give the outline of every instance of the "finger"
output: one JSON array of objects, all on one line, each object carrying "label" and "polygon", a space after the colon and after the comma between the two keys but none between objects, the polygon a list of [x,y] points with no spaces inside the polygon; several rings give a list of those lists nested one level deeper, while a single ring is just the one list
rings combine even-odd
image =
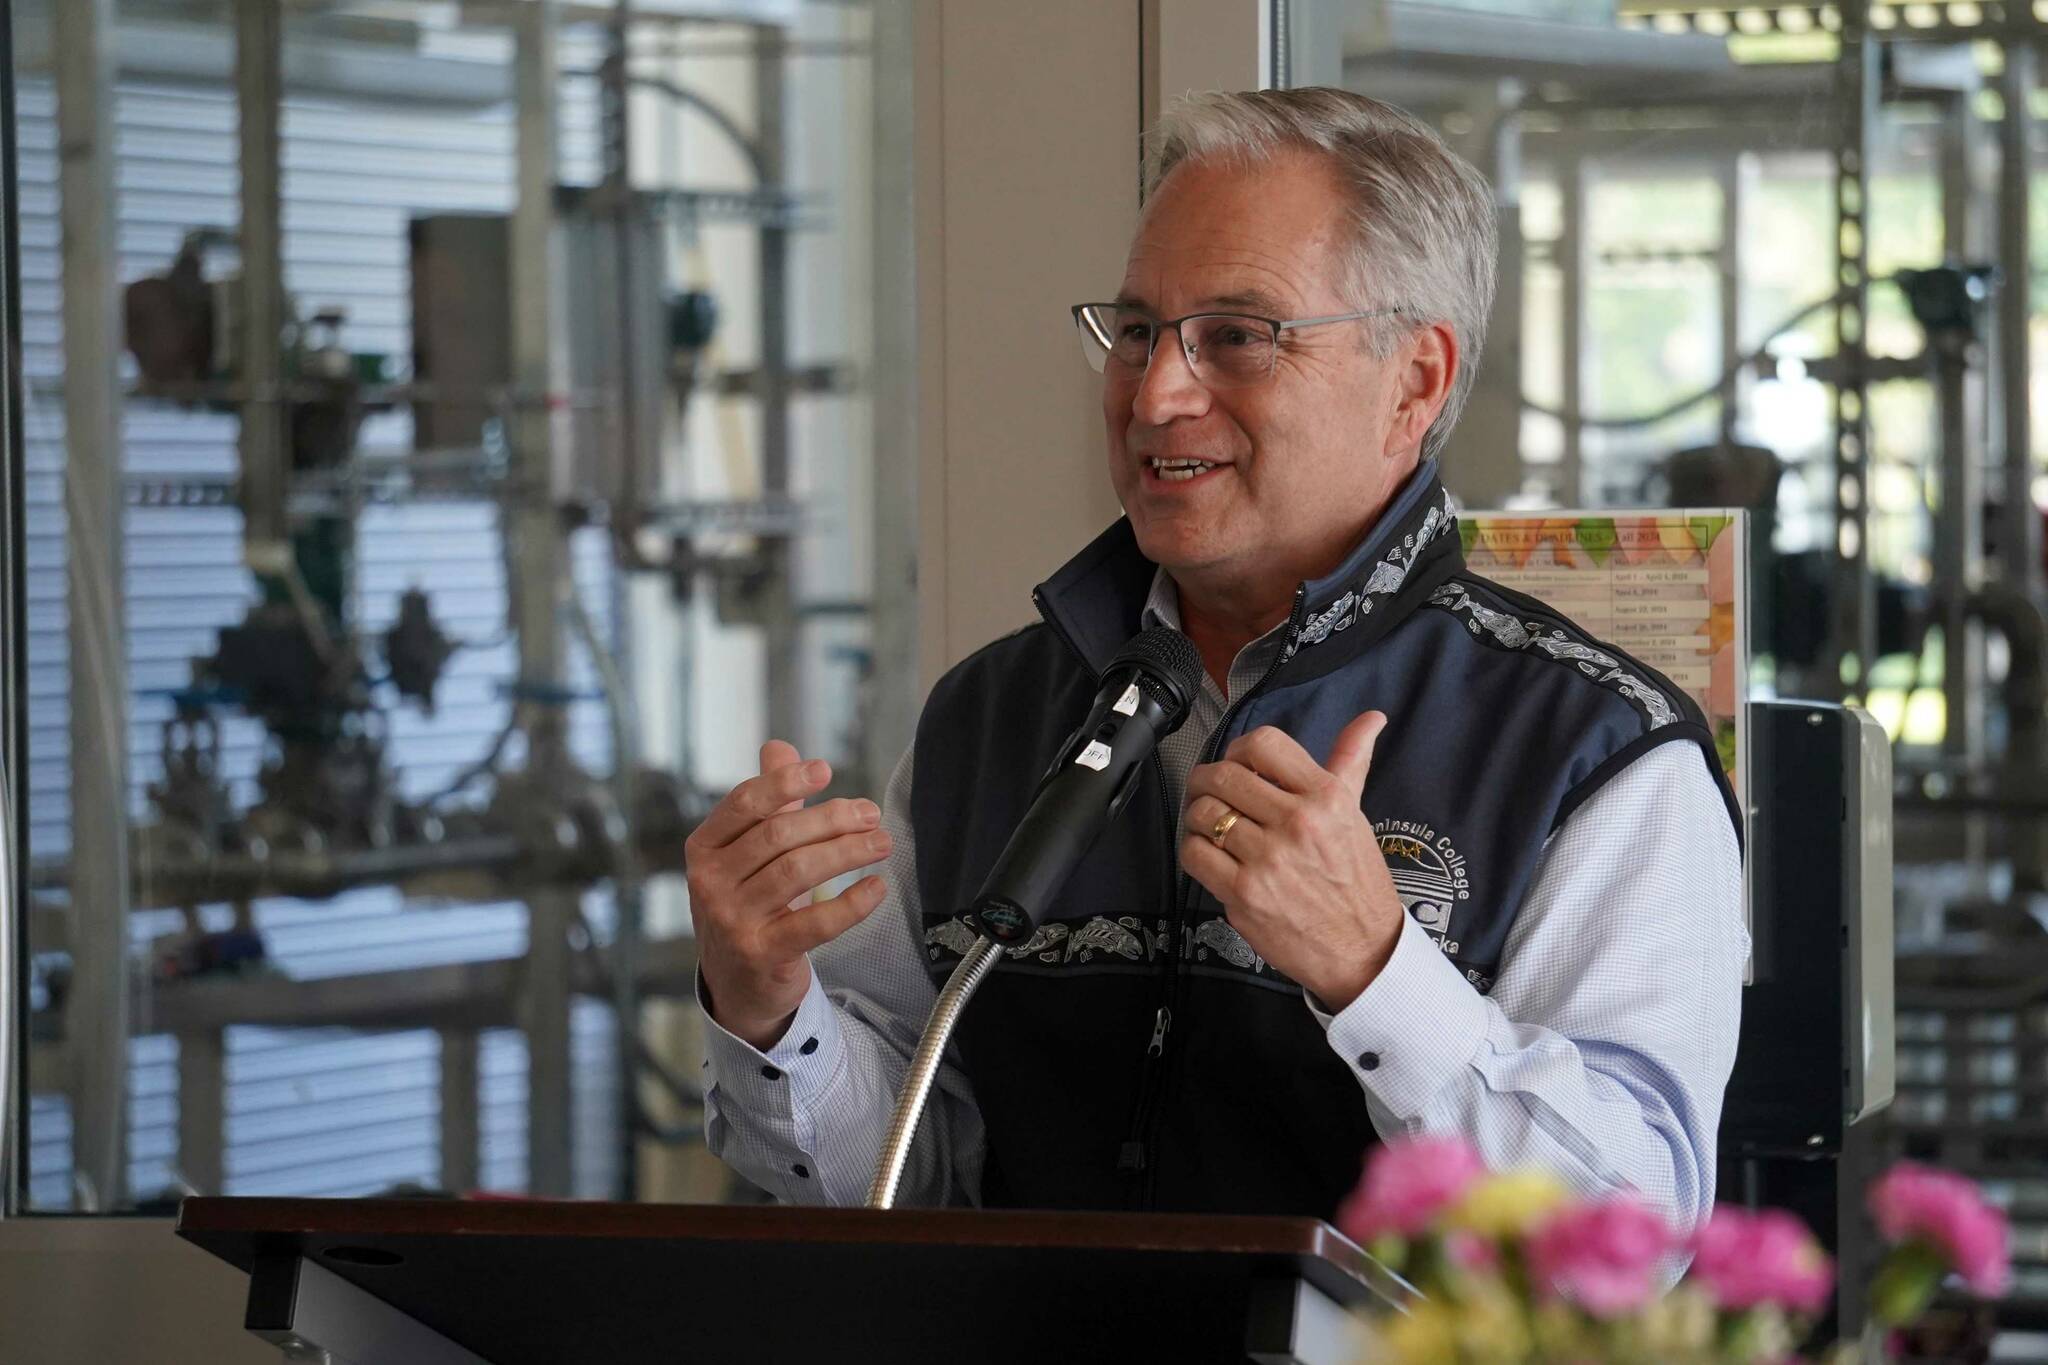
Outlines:
[{"label": "finger", "polygon": [[1225,905],[1236,903],[1238,879],[1243,871],[1242,865],[1226,853],[1214,847],[1206,837],[1190,834],[1182,840],[1179,851],[1181,868]]},{"label": "finger", "polygon": [[739,882],[751,877],[782,854],[803,846],[827,842],[839,836],[878,828],[880,809],[870,800],[839,798],[813,807],[788,806],[755,825],[726,848],[724,874]]},{"label": "finger", "polygon": [[862,879],[840,895],[793,912],[774,922],[763,934],[763,941],[778,953],[791,957],[808,952],[832,940],[868,916],[884,898],[886,887],[880,875]]},{"label": "finger", "polygon": [[[1202,796],[1190,805],[1186,823],[1186,832],[1241,862],[1251,861],[1259,856],[1268,839],[1267,832],[1246,812],[1209,796]],[[1232,810],[1237,810],[1239,818],[1230,825],[1219,846],[1212,834]]]},{"label": "finger", "polygon": [[1311,794],[1328,778],[1326,773],[1297,741],[1276,727],[1261,726],[1241,736],[1226,749],[1224,757],[1247,767],[1284,790],[1299,795]]},{"label": "finger", "polygon": [[1389,721],[1384,712],[1369,710],[1359,715],[1340,733],[1333,747],[1326,766],[1329,772],[1343,782],[1355,799],[1361,799],[1378,738]]},{"label": "finger", "polygon": [[1241,763],[1227,760],[1218,763],[1203,765],[1191,770],[1186,790],[1189,800],[1202,796],[1213,797],[1267,826],[1276,827],[1281,824],[1298,799]]},{"label": "finger", "polygon": [[[759,754],[759,773],[766,775],[780,768],[788,767],[801,761],[801,756],[794,746],[786,741],[771,738],[762,745]],[[785,810],[801,807],[800,799],[781,808]]]},{"label": "finger", "polygon": [[737,887],[737,903],[757,913],[787,906],[790,901],[839,876],[874,864],[887,857],[893,846],[888,834],[880,830],[846,835],[823,842],[809,844],[786,851]]},{"label": "finger", "polygon": [[784,766],[738,784],[707,816],[691,839],[700,848],[721,848],[733,842],[763,820],[794,804],[798,804],[830,782],[830,766],[821,759],[805,763]]}]

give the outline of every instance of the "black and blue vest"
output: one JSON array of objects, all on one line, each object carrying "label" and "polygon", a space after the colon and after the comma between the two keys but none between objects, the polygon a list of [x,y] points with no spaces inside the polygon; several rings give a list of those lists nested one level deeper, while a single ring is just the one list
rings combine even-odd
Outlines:
[{"label": "black and blue vest", "polygon": [[[1054,910],[1032,939],[1007,951],[963,1016],[955,1041],[986,1125],[985,1206],[1165,1209],[1329,1216],[1358,1178],[1362,1153],[1376,1139],[1357,1077],[1330,1049],[1297,984],[1265,963],[1228,924],[1218,901],[1178,869],[1169,808],[1155,758],[1127,809],[1075,871]],[[1236,737],[1265,724],[1281,728],[1321,762],[1346,724],[1368,708],[1388,714],[1363,797],[1403,902],[1477,991],[1488,991],[1547,838],[1607,780],[1654,745],[1694,743],[1734,809],[1707,726],[1691,700],[1655,671],[1590,638],[1546,605],[1465,572],[1456,523],[1432,462],[1422,465],[1357,548],[1330,576],[1298,587],[1281,652],[1260,682],[1232,700],[1204,755],[1210,762]],[[1155,571],[1121,520],[1034,592],[1043,620],[981,649],[945,674],[925,705],[916,739],[911,808],[928,970],[942,982],[975,939],[960,918],[1027,806],[1034,782],[1087,711],[1102,667],[1139,626]]]}]

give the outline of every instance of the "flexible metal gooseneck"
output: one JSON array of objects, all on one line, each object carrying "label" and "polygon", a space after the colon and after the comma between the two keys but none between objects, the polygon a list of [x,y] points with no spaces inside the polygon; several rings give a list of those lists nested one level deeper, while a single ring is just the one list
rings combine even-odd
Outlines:
[{"label": "flexible metal gooseneck", "polygon": [[884,1140],[866,1202],[868,1208],[885,1209],[893,1207],[911,1146],[947,1043],[965,1005],[1000,957],[1001,946],[983,936],[969,949],[941,989],[911,1061]]}]

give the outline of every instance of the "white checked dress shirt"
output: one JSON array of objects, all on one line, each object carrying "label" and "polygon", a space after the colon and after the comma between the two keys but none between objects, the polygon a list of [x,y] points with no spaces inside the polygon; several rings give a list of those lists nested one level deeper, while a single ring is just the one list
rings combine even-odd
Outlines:
[{"label": "white checked dress shirt", "polygon": [[[1735,1054],[1747,933],[1742,921],[1740,856],[1722,798],[1693,744],[1669,742],[1638,757],[1567,818],[1545,846],[1490,995],[1480,996],[1412,918],[1376,981],[1333,1017],[1303,998],[1360,1084],[1378,1135],[1462,1133],[1492,1169],[1547,1168],[1584,1196],[1631,1187],[1680,1227],[1690,1227],[1712,1206],[1721,1097]],[[894,837],[883,901],[868,918],[814,954],[811,986],[783,1038],[762,1053],[707,1019],[706,1118],[710,1149],[751,1180],[789,1203],[859,1204],[865,1196],[898,1087],[936,994],[925,969],[910,803],[913,757],[905,752],[882,799],[882,826]],[[955,1053],[941,1069],[902,1184],[901,1204],[978,1202],[983,1125]],[[1166,784],[1176,804],[1230,698],[1255,684],[1279,646],[1279,628],[1239,652],[1223,691],[1207,676],[1188,721],[1159,748]],[[1162,570],[1145,609],[1145,624],[1179,627],[1177,595]]]}]

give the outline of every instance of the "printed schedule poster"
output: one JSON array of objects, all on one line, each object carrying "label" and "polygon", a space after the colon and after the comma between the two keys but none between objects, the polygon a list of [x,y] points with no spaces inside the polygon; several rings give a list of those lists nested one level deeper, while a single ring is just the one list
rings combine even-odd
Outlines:
[{"label": "printed schedule poster", "polygon": [[1546,602],[1588,632],[1667,676],[1701,707],[1715,736],[1718,753],[1739,798],[1746,798],[1739,764],[1745,741],[1745,682],[1748,670],[1746,627],[1746,512],[1730,509],[1643,512],[1461,513],[1459,525],[1467,562],[1474,572]]}]

